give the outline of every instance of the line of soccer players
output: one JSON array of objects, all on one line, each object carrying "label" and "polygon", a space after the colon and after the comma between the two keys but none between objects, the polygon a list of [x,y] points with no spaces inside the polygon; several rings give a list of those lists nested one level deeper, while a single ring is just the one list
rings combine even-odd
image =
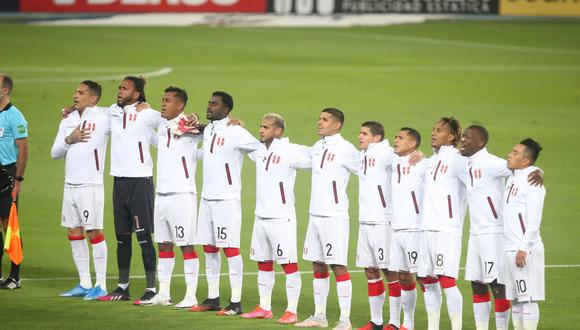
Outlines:
[{"label": "line of soccer players", "polygon": [[[347,189],[350,173],[359,175],[359,226],[356,265],[366,270],[371,321],[361,329],[414,329],[414,312],[417,299],[415,273],[424,293],[429,329],[439,329],[443,287],[452,330],[462,328],[462,297],[457,285],[464,215],[469,205],[470,227],[466,277],[472,284],[476,329],[487,329],[491,307],[489,287],[495,296],[496,329],[508,329],[510,306],[515,329],[536,329],[540,317],[537,302],[544,299],[543,246],[539,232],[544,194],[541,171],[533,166],[542,147],[529,138],[516,145],[505,160],[487,153],[488,132],[483,126],[473,125],[463,131],[457,119],[445,117],[437,121],[430,136],[434,155],[426,159],[418,150],[422,137],[416,129],[405,127],[398,131],[392,148],[380,123],[372,121],[363,122],[358,137],[360,151],[340,135],[345,116],[339,109],[325,108],[318,117],[318,141],[311,147],[294,144],[284,137],[285,121],[279,114],[267,113],[261,121],[258,141],[243,127],[243,123],[230,117],[235,102],[227,92],[214,92],[208,102],[205,126],[195,116],[183,114],[188,100],[186,91],[177,87],[166,88],[159,113],[145,103],[144,78],[129,76],[120,83],[116,103],[108,108],[97,107],[102,87],[93,81],[83,81],[75,91],[73,106],[66,110],[51,152],[54,159],[65,157],[65,185],[62,210],[62,225],[67,229],[80,284],[61,295],[108,301],[130,300],[129,277],[132,232],[136,234],[141,249],[146,276],[146,292],[133,304],[146,306],[171,305],[170,284],[175,263],[174,245],[182,249],[186,287],[185,298],[174,306],[195,312],[216,311],[218,315],[237,315],[249,319],[273,319],[271,304],[274,281],[274,262],[280,264],[286,276],[287,309],[277,322],[304,327],[327,327],[326,306],[330,285],[329,265],[335,276],[340,313],[335,329],[352,329],[350,318],[352,285],[348,269],[349,219]],[[244,153],[256,164],[256,204],[250,258],[258,263],[259,304],[249,313],[243,313],[241,304],[243,264],[240,248],[241,224],[241,170]],[[297,250],[297,225],[294,204],[294,186],[297,169],[312,169],[309,218],[302,258],[312,262],[315,311],[300,323],[297,310],[301,287]],[[107,141],[111,135],[111,173],[114,177],[113,199],[119,280],[116,290],[106,292],[107,247],[103,234],[103,172]],[[200,304],[196,298],[199,263],[194,245],[203,245],[208,295]],[[227,258],[231,296],[225,308],[221,308],[219,287],[221,262],[220,247]],[[197,160],[203,163],[203,186],[198,213],[195,176]],[[384,325],[382,313],[386,289],[381,273],[387,278],[390,320]],[[156,188],[154,193],[150,144],[158,148]],[[92,244],[96,281],[93,287],[89,265],[89,250],[84,231]],[[158,244],[159,255],[156,261],[153,240]],[[160,287],[156,290],[155,269]]]}]

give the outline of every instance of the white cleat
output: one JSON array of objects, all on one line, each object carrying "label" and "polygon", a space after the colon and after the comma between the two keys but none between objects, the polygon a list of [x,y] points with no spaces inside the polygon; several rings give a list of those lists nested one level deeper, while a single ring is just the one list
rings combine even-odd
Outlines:
[{"label": "white cleat", "polygon": [[197,305],[198,303],[196,298],[194,297],[196,296],[185,296],[183,300],[174,306],[174,308],[179,309],[187,309]]},{"label": "white cleat", "polygon": [[148,300],[144,301],[141,302],[141,306],[148,306],[146,307],[153,306],[171,306],[172,304],[171,298],[168,296],[162,295],[157,293],[154,297]]},{"label": "white cleat", "polygon": [[295,324],[296,327],[315,327],[324,328],[328,327],[328,322],[325,315],[321,314],[316,314],[318,315],[312,315],[305,320],[301,322]]},{"label": "white cleat", "polygon": [[350,320],[339,320],[335,325],[333,329],[334,330],[352,330],[352,326]]}]

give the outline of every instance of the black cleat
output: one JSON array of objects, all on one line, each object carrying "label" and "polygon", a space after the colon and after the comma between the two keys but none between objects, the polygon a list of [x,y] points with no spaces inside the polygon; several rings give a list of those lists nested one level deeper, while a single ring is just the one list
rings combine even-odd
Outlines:
[{"label": "black cleat", "polygon": [[104,296],[100,297],[97,298],[98,301],[126,301],[130,300],[130,297],[129,288],[125,289],[118,287],[117,288],[108,294]]},{"label": "black cleat", "polygon": [[223,309],[217,312],[216,315],[225,316],[233,316],[238,315],[243,313],[241,305],[241,302],[233,303],[235,302],[230,302],[230,304]]},{"label": "black cleat", "polygon": [[15,278],[9,277],[7,279],[2,282],[2,284],[0,284],[0,289],[7,290],[13,290],[21,288],[21,282],[14,279]]},{"label": "black cleat", "polygon": [[190,311],[195,312],[217,311],[220,311],[220,301],[219,297],[215,297],[217,298],[208,298],[204,300],[201,304],[191,307]]},{"label": "black cleat", "polygon": [[133,305],[149,305],[152,298],[155,297],[156,294],[157,293],[149,290],[145,290],[144,294],[138,299],[134,301],[133,300]]}]

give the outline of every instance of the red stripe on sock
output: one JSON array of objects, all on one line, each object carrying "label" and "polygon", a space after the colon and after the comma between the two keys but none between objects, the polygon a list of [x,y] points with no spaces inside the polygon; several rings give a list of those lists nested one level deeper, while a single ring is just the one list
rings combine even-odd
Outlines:
[{"label": "red stripe on sock", "polygon": [[368,283],[368,295],[369,297],[378,296],[384,293],[385,292],[385,288],[383,280],[382,279],[378,281],[373,283]]},{"label": "red stripe on sock", "polygon": [[495,312],[499,312],[498,313],[507,311],[508,310],[511,308],[511,304],[509,300],[505,299],[495,299]]},{"label": "red stripe on sock", "polygon": [[428,277],[423,277],[425,278],[421,278],[420,281],[423,285],[429,284],[433,284],[438,283],[439,279],[438,278]]},{"label": "red stripe on sock", "polygon": [[183,259],[186,260],[194,259],[198,258],[198,257],[195,251],[191,252],[185,253],[183,253]]},{"label": "red stripe on sock", "polygon": [[83,240],[86,238],[83,236],[73,236],[69,235],[68,238],[70,241]]},{"label": "red stripe on sock", "polygon": [[444,276],[440,276],[439,279],[441,286],[445,289],[456,286],[456,279],[451,277]]},{"label": "red stripe on sock", "polygon": [[406,286],[405,285],[401,285],[401,289],[404,291],[411,291],[416,289],[416,283],[413,281],[410,285]]},{"label": "red stripe on sock", "polygon": [[389,297],[400,297],[401,295],[401,284],[397,281],[393,282],[388,283],[389,295]]},{"label": "red stripe on sock", "polygon": [[336,280],[336,282],[341,282],[350,280],[350,275],[347,271],[347,273],[341,275],[337,275],[335,276]]},{"label": "red stripe on sock", "polygon": [[259,271],[264,271],[269,272],[273,271],[274,265],[273,261],[268,261],[266,262],[258,262],[258,267]]},{"label": "red stripe on sock", "polygon": [[217,253],[219,252],[219,248],[215,247],[216,246],[204,245],[203,247],[203,251],[206,253]]},{"label": "red stripe on sock", "polygon": [[474,294],[473,297],[473,303],[484,303],[489,302],[491,301],[491,297],[489,292],[488,292],[484,294]]},{"label": "red stripe on sock", "polygon": [[282,265],[282,267],[284,271],[285,274],[288,275],[294,273],[298,271],[298,264],[296,263],[289,263],[291,264],[286,264]]},{"label": "red stripe on sock", "polygon": [[223,248],[225,255],[229,258],[234,257],[240,255],[240,249],[238,248]]},{"label": "red stripe on sock", "polygon": [[324,271],[326,272],[314,272],[314,278],[317,279],[324,279],[329,277],[330,276],[328,271]]},{"label": "red stripe on sock", "polygon": [[172,251],[160,251],[159,254],[159,258],[174,258],[175,256],[174,252]]},{"label": "red stripe on sock", "polygon": [[99,235],[91,239],[90,240],[91,244],[97,244],[103,242],[105,239],[103,234],[102,234],[100,235]]}]

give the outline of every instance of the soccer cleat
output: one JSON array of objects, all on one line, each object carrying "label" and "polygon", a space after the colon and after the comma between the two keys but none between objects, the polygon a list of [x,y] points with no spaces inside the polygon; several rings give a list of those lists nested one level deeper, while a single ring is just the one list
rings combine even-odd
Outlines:
[{"label": "soccer cleat", "polygon": [[287,311],[278,319],[277,323],[282,324],[292,324],[298,322],[298,318],[297,314],[293,313],[289,311]]},{"label": "soccer cleat", "polygon": [[258,305],[257,305],[255,309],[253,311],[239,315],[243,318],[246,319],[269,319],[273,318],[273,313],[271,310],[267,311],[262,308]]},{"label": "soccer cleat", "polygon": [[157,294],[148,300],[142,300],[140,305],[143,306],[171,306],[172,304],[171,297],[160,294]]},{"label": "soccer cleat", "polygon": [[65,292],[59,294],[60,297],[83,297],[87,295],[91,290],[83,287],[80,284]]},{"label": "soccer cleat", "polygon": [[119,287],[116,288],[116,289],[108,294],[101,297],[99,297],[95,300],[102,301],[126,301],[130,300],[130,296],[129,289],[123,289]]},{"label": "soccer cleat", "polygon": [[352,326],[349,320],[339,320],[335,325],[333,328],[333,330],[352,330]]},{"label": "soccer cleat", "polygon": [[383,330],[383,325],[378,325],[370,321],[370,322],[365,325],[365,326],[358,328],[358,330]]},{"label": "soccer cleat", "polygon": [[107,295],[107,292],[100,287],[100,285],[90,289],[83,299],[86,300],[95,300],[100,297]]},{"label": "soccer cleat", "polygon": [[185,296],[183,300],[174,306],[174,308],[178,309],[182,309],[191,308],[197,305],[197,299],[194,297],[196,296]]},{"label": "soccer cleat", "polygon": [[317,327],[324,328],[328,327],[328,322],[325,315],[321,314],[316,314],[318,315],[312,315],[305,320],[301,322],[295,324],[296,327]]},{"label": "soccer cleat", "polygon": [[15,278],[8,277],[7,279],[0,284],[0,289],[7,290],[13,290],[21,288],[21,282],[14,279]]},{"label": "soccer cleat", "polygon": [[191,307],[190,311],[193,312],[220,311],[220,301],[219,297],[215,297],[217,298],[208,298],[206,299],[199,305]]},{"label": "soccer cleat", "polygon": [[137,305],[138,306],[142,305],[145,306],[149,304],[151,304],[151,300],[156,296],[156,292],[154,292],[149,290],[145,290],[144,294],[138,299],[134,301],[133,300],[133,305]]},{"label": "soccer cleat", "polygon": [[223,309],[217,312],[216,315],[223,316],[233,316],[238,315],[243,313],[240,301],[236,303],[230,302],[230,304],[228,305]]},{"label": "soccer cleat", "polygon": [[391,324],[389,324],[383,328],[385,329],[383,330],[399,330],[399,328]]}]

